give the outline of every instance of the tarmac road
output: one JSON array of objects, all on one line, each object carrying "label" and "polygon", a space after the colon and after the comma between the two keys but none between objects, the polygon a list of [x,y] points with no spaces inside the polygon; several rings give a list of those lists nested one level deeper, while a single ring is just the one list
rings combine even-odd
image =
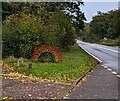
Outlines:
[{"label": "tarmac road", "polygon": [[109,68],[110,68],[115,71],[119,74],[120,74],[120,68],[119,70],[120,66],[120,50],[119,52],[120,48],[113,47],[102,45],[90,43],[79,41],[81,40],[76,40],[76,41],[81,48],[83,48],[83,49],[94,57],[104,65],[108,67]]},{"label": "tarmac road", "polygon": [[[120,73],[119,69],[120,55],[119,48],[111,47],[108,46],[95,44],[84,42],[77,40],[76,41],[80,47],[84,49],[87,53],[91,55],[99,61],[101,62],[91,74],[84,82],[79,85],[79,83],[68,95],[68,97],[66,94],[66,99],[90,99],[94,101],[102,101],[99,99],[107,99],[104,101],[120,101],[120,93],[119,89],[120,81],[120,75],[117,74]],[[90,100],[86,100],[84,101],[88,101]],[[111,67],[111,71],[110,69]],[[117,72],[114,72],[115,71]]]}]

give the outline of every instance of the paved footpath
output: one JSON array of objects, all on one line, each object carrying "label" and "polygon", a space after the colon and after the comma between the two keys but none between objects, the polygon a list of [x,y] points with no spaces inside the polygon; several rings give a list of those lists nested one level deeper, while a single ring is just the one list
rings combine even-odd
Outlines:
[{"label": "paved footpath", "polygon": [[[100,65],[98,65],[98,66],[93,72],[86,80],[87,81],[82,82],[81,85],[75,87],[75,89],[71,92],[67,98],[71,99],[118,99],[118,80],[120,80],[120,78],[116,75],[111,73],[111,71],[109,71]],[[2,90],[3,97],[10,97],[18,99],[56,99],[61,97],[59,96],[63,96],[67,89],[70,85],[60,83],[46,82],[34,81],[30,82],[26,81],[27,82],[20,82],[19,80],[9,79],[7,78],[2,80],[4,81],[2,82],[3,86],[3,92]],[[115,100],[111,100],[113,101]]]},{"label": "paved footpath", "polygon": [[[10,97],[14,99],[56,99],[63,95],[63,94],[70,85],[66,83],[60,83],[40,81],[31,80],[24,78],[14,79],[16,78],[10,77],[5,77],[7,78],[2,78],[2,97],[4,98],[6,97]],[[4,70],[3,68],[3,74],[7,73],[6,72],[5,68]]]},{"label": "paved footpath", "polygon": [[118,88],[118,80],[120,80],[119,76],[118,78],[117,75],[111,73],[111,71],[109,71],[100,65],[99,65],[87,79],[85,82],[84,82],[79,86],[74,89],[68,97],[68,98],[73,99],[119,99]]}]

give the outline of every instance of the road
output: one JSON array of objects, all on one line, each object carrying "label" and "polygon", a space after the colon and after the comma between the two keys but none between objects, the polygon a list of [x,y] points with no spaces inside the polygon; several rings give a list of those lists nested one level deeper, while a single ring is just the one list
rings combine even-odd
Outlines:
[{"label": "road", "polygon": [[109,68],[110,68],[119,74],[120,74],[120,68],[119,70],[120,66],[120,50],[119,52],[120,48],[113,47],[102,45],[90,43],[79,41],[81,40],[76,40],[76,43],[78,43],[78,45],[82,48],[88,53],[98,60],[99,61],[104,65]]},{"label": "road", "polygon": [[[119,67],[118,63],[120,62],[120,55],[119,48],[111,47],[103,45],[96,44],[84,42],[77,40],[76,41],[80,47],[84,49],[87,53],[91,55],[99,61],[101,62],[86,80],[79,85],[75,87],[67,97],[67,98],[72,99],[89,99],[93,100],[92,99],[96,101],[96,99],[103,99],[114,101],[118,101],[120,95],[119,95],[120,93],[118,88],[120,75],[117,75],[120,73],[118,67]],[[110,72],[108,70],[109,68]],[[107,68],[102,68],[105,67]],[[115,71],[117,72],[114,72]],[[116,74],[113,74],[114,73]]]}]

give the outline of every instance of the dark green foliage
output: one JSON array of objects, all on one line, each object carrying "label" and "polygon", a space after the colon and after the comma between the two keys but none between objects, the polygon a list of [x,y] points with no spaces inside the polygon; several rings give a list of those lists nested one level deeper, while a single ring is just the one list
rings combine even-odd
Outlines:
[{"label": "dark green foliage", "polygon": [[46,23],[38,16],[37,16],[30,14],[29,15],[24,13],[18,14],[13,14],[8,17],[3,23],[3,56],[11,55],[12,54],[18,57],[20,56],[30,58],[33,51],[38,45],[43,44],[51,44],[58,47],[63,50],[68,49],[66,50],[70,49],[71,45],[72,45],[76,42],[74,40],[76,37],[75,30],[70,21],[63,13],[64,12],[54,12],[53,14],[49,15],[47,21],[46,19]]},{"label": "dark green foliage", "polygon": [[74,33],[76,33],[74,28],[72,24],[71,24],[69,19],[66,17],[68,16],[66,16],[61,12],[57,12],[53,13],[51,20],[50,18],[49,20],[50,25],[52,25],[54,22],[55,25],[51,27],[56,28],[55,30],[57,30],[56,34],[55,34],[57,38],[56,37],[56,41],[55,44],[62,49],[68,50],[69,48],[70,50],[71,44],[72,46],[75,42],[74,39],[76,38],[76,34]]},{"label": "dark green foliage", "polygon": [[93,19],[90,24],[92,30],[92,34],[93,32],[97,38],[96,37],[97,40],[95,41],[99,41],[99,39],[104,39],[102,38],[107,37],[107,33],[108,25],[107,18],[108,14],[99,12],[97,16],[93,17]]},{"label": "dark green foliage", "polygon": [[65,10],[67,10],[66,14],[69,16],[76,30],[78,36],[80,36],[80,31],[83,30],[84,26],[84,22],[86,19],[84,15],[84,13],[82,13],[81,9],[80,11],[80,6],[83,5],[83,2],[78,2],[74,1],[72,2],[68,2],[64,3]]},{"label": "dark green foliage", "polygon": [[40,18],[33,15],[27,15],[23,13],[19,14],[14,14],[9,16],[3,23],[3,55],[9,55],[13,54],[18,57],[22,55],[23,56],[24,56],[30,57],[29,53],[30,55],[33,49],[34,51],[35,46],[36,46],[43,43],[42,35],[43,33],[44,27],[42,26],[43,24]]},{"label": "dark green foliage", "polygon": [[119,37],[120,35],[120,9],[118,10],[110,11],[107,13],[98,12],[98,15],[94,16],[92,21],[86,26],[83,32],[82,37],[85,41],[96,42],[100,41],[102,39],[106,38],[111,39],[115,39]]},{"label": "dark green foliage", "polygon": [[110,38],[118,38],[120,35],[120,8],[119,10],[111,11],[109,13],[109,22],[108,35],[109,33]]},{"label": "dark green foliage", "polygon": [[18,2],[3,2],[2,5],[2,10],[3,14],[2,12],[3,17],[2,17],[4,21],[6,18],[6,17],[14,13],[18,13],[22,12],[30,14],[29,13],[31,14],[38,15],[43,11],[42,7],[43,9],[44,3],[38,2],[20,2],[22,3]]},{"label": "dark green foliage", "polygon": [[[22,56],[25,57],[30,58],[32,53],[35,48],[36,47],[41,44],[50,44],[54,45],[62,50],[69,50],[71,46],[75,43],[74,39],[76,38],[76,33],[78,34],[80,30],[78,32],[78,29],[83,29],[84,26],[83,21],[85,20],[84,15],[80,10],[80,4],[84,4],[81,2],[56,2],[33,2],[13,2],[15,3],[11,2],[8,3],[4,2],[2,3],[3,9],[3,56],[12,55],[14,55],[18,57]],[[76,15],[75,16],[70,14],[74,13]],[[72,13],[67,13],[67,11],[71,12]]]},{"label": "dark green foliage", "polygon": [[78,35],[79,35],[81,30],[83,30],[84,26],[84,20],[86,20],[85,16],[84,15],[80,9],[80,6],[83,5],[83,2],[72,1],[70,2],[41,2],[43,3],[39,2],[24,2],[18,3],[20,2],[9,3],[3,2],[2,7],[3,5],[3,20],[5,20],[6,16],[8,16],[14,13],[18,13],[22,12],[30,14],[39,15],[45,22],[49,15],[48,14],[48,12],[64,11],[64,15],[65,13],[69,18],[73,24],[76,30],[77,34]]}]

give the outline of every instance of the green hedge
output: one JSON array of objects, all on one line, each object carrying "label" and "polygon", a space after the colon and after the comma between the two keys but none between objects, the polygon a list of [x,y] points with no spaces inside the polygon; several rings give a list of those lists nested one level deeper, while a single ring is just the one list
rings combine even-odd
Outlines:
[{"label": "green hedge", "polygon": [[23,57],[30,58],[32,53],[35,48],[36,47],[41,44],[51,44],[61,49],[66,50],[70,49],[71,46],[75,43],[74,39],[76,38],[75,30],[72,24],[65,14],[64,13],[60,11],[61,12],[48,13],[46,19],[41,18],[40,16],[36,16],[32,14],[26,14],[22,12],[22,13],[17,14],[13,14],[9,16],[8,16],[6,20],[4,20],[3,25],[3,56],[14,55],[17,57]]}]

